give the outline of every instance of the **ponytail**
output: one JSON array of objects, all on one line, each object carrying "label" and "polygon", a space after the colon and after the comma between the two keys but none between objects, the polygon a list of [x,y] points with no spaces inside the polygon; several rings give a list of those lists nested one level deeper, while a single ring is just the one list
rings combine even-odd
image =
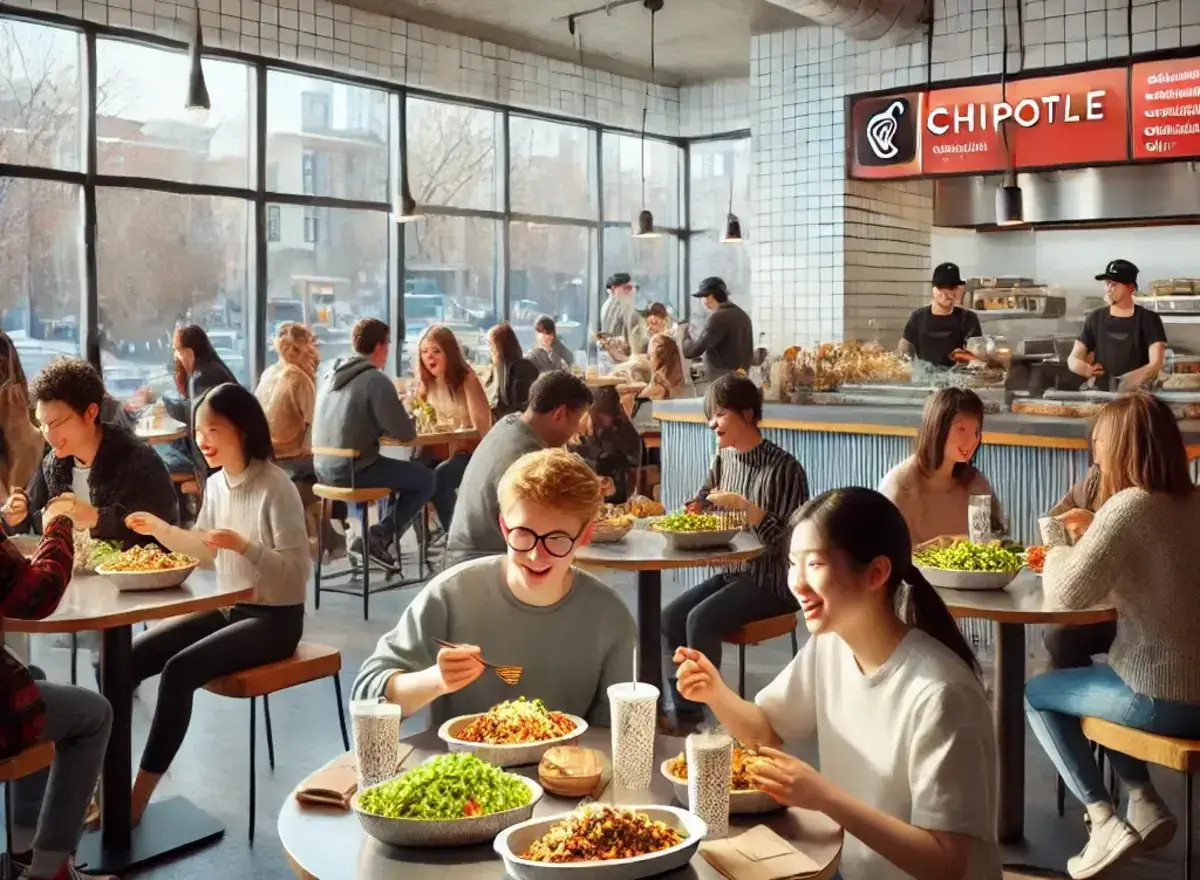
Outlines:
[{"label": "ponytail", "polygon": [[909,587],[900,617],[907,624],[924,632],[943,644],[958,656],[978,675],[981,671],[978,661],[949,610],[937,592],[915,565],[911,565],[903,580]]}]

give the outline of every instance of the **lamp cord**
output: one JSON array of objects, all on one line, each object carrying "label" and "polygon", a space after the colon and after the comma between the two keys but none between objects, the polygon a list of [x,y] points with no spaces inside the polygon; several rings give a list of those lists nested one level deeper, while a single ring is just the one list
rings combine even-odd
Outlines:
[{"label": "lamp cord", "polygon": [[646,158],[646,135],[648,112],[651,88],[655,83],[655,25],[656,11],[651,8],[650,37],[650,81],[647,85],[643,110],[641,136],[641,209],[644,210],[646,206],[646,176],[645,172]]}]

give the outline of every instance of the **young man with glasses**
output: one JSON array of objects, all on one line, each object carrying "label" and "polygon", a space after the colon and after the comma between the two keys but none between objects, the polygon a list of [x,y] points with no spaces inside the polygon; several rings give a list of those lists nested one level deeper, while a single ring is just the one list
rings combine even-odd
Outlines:
[{"label": "young man with glasses", "polygon": [[[448,718],[484,712],[500,702],[517,698],[540,699],[551,709],[587,718],[590,723],[606,726],[608,719],[607,687],[630,679],[637,631],[631,614],[617,594],[596,578],[572,567],[576,551],[588,541],[602,502],[600,481],[581,459],[559,448],[527,453],[510,466],[499,483],[499,521],[508,552],[463,563],[436,576],[412,602],[393,631],[385,635],[360,670],[353,688],[353,699],[384,698],[401,706],[406,716],[431,705],[431,725],[438,725]],[[509,687],[481,663],[483,658],[494,664],[523,667],[519,687]],[[454,648],[439,647],[435,639],[458,645]]]}]

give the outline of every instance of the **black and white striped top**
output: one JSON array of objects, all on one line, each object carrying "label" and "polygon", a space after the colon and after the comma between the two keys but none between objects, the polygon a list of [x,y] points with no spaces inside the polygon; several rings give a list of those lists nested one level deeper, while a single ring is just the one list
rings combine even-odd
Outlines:
[{"label": "black and white striped top", "polygon": [[755,447],[743,453],[731,448],[719,449],[699,495],[704,496],[712,492],[731,492],[739,494],[764,511],[763,520],[750,530],[764,546],[765,550],[760,556],[730,569],[748,571],[759,585],[783,597],[791,596],[787,581],[788,555],[791,534],[788,523],[794,512],[809,499],[809,488],[805,470],[790,453],[765,438]]}]

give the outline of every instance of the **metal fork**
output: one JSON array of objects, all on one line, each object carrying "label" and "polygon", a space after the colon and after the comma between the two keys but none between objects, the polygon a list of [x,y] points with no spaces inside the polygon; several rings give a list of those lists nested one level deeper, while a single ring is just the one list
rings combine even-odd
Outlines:
[{"label": "metal fork", "polygon": [[[493,669],[497,675],[506,685],[513,686],[517,685],[523,673],[523,667],[498,665],[487,661],[480,657],[480,662],[486,667]],[[462,646],[437,638],[432,639],[438,645],[445,648],[456,649]]]}]

